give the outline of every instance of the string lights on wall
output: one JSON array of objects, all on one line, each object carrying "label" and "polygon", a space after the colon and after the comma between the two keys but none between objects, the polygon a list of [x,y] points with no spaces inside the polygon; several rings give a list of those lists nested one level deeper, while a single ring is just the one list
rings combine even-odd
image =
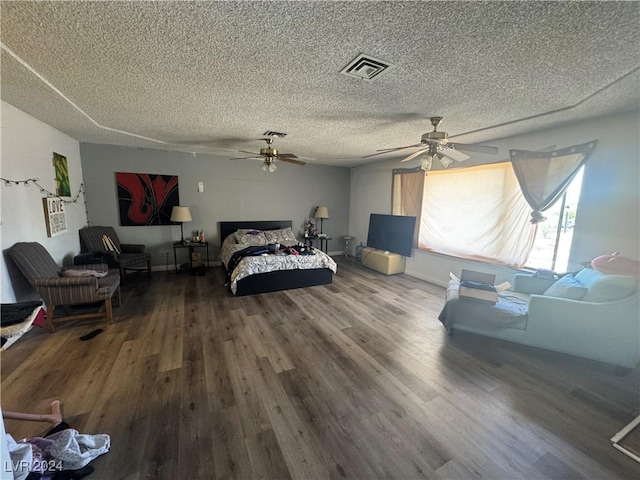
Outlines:
[{"label": "string lights on wall", "polygon": [[45,194],[50,197],[56,197],[60,199],[63,203],[68,204],[77,203],[80,195],[84,193],[83,187],[85,186],[81,183],[78,191],[76,195],[69,200],[65,199],[43,187],[39,182],[39,179],[35,178],[31,178],[23,180],[13,180],[7,179],[0,177],[0,181],[4,183],[5,186],[10,187],[14,185],[18,185],[22,184],[25,186],[32,184],[39,188],[41,194]]},{"label": "string lights on wall", "polygon": [[[30,178],[22,180],[13,180],[0,177],[0,184],[9,187],[22,185],[27,186],[31,184],[39,188],[41,194],[45,194],[48,197],[54,197],[60,199],[65,204],[75,204],[78,202],[80,195],[83,195],[87,225],[89,224],[88,219],[88,212],[86,202],[86,198],[84,195],[84,183],[80,184],[78,191],[75,196],[71,197],[70,199],[66,199],[50,191],[39,183],[39,178]],[[0,224],[2,224],[1,220]]]}]

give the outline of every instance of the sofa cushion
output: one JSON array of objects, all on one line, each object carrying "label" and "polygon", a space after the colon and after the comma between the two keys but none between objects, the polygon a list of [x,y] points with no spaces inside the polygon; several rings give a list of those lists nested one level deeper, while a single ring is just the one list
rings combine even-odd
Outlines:
[{"label": "sofa cushion", "polygon": [[594,302],[606,302],[620,300],[632,294],[636,288],[635,278],[631,276],[617,275],[608,275],[586,267],[575,275],[575,279],[588,288],[588,292],[582,299],[583,301]]},{"label": "sofa cushion", "polygon": [[544,291],[543,295],[574,300],[581,300],[587,293],[589,289],[580,283],[577,279],[570,275],[565,275],[559,279]]}]

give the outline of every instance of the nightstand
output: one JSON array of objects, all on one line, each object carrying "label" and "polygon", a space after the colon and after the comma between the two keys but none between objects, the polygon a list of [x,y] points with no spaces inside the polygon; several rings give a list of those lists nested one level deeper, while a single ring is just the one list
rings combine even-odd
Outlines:
[{"label": "nightstand", "polygon": [[311,237],[309,236],[305,236],[304,238],[304,242],[305,244],[313,247],[313,242],[315,241],[319,241],[320,245],[320,250],[324,252],[325,253],[327,253],[328,245],[328,241],[332,239],[331,237],[325,236],[315,236]]},{"label": "nightstand", "polygon": [[[203,274],[208,268],[210,262],[209,255],[208,242],[176,242],[173,244],[174,256],[174,265],[176,273],[181,273],[183,266],[183,264],[180,265],[180,269],[178,268],[177,257],[177,250],[183,248],[188,248],[189,263],[188,264],[189,272],[195,275],[198,274]],[[193,254],[196,248],[206,248],[206,263],[194,267],[193,262]],[[187,266],[186,262],[184,266]]]}]

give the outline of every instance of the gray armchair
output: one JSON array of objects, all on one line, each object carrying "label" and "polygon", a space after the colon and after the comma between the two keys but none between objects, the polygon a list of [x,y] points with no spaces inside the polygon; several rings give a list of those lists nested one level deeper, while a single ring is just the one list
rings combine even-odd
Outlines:
[{"label": "gray armchair", "polygon": [[82,253],[94,254],[88,260],[86,255],[80,256],[73,260],[75,264],[81,264],[86,262],[93,263],[96,258],[100,259],[109,266],[115,268],[119,269],[122,285],[125,285],[125,276],[127,271],[142,271],[146,270],[149,277],[151,273],[151,254],[144,253],[145,245],[139,244],[121,244],[113,227],[103,226],[91,226],[82,228],[79,232],[81,248]]},{"label": "gray armchair", "polygon": [[[120,303],[120,276],[116,273],[110,273],[103,277],[97,277],[93,275],[83,276],[62,276],[63,271],[43,246],[36,242],[22,242],[17,243],[7,250],[7,255],[15,264],[42,298],[46,306],[47,313],[46,328],[52,333],[55,329],[53,321],[56,307],[61,306],[69,307],[75,305],[104,302],[104,309],[96,313],[84,313],[77,315],[68,315],[56,318],[56,321],[106,316],[107,323],[113,323],[112,298],[115,294],[119,307]],[[108,272],[107,265],[85,265],[74,269],[94,270],[98,272]]]}]

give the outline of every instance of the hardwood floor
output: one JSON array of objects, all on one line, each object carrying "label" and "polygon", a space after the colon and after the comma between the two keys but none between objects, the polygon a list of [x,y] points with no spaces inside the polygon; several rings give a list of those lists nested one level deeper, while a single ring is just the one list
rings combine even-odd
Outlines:
[{"label": "hardwood floor", "polygon": [[[388,277],[340,259],[333,285],[236,298],[224,291],[222,270],[213,268],[205,277],[154,273],[151,280],[133,277],[123,292],[123,306],[114,310],[115,325],[90,322],[61,327],[53,334],[34,330],[2,354],[2,408],[45,413],[52,399],[62,399],[64,420],[81,432],[111,434],[112,450],[92,463],[96,470],[90,479],[202,479],[235,478],[293,479],[356,478],[513,479],[556,478],[628,479],[640,476],[640,466],[610,446],[609,439],[638,413],[638,370],[631,370],[467,334],[449,336],[436,318],[443,304],[444,289],[403,275]],[[46,424],[6,420],[7,431],[19,438],[44,434]],[[100,326],[106,331],[87,342],[79,337]]]}]

